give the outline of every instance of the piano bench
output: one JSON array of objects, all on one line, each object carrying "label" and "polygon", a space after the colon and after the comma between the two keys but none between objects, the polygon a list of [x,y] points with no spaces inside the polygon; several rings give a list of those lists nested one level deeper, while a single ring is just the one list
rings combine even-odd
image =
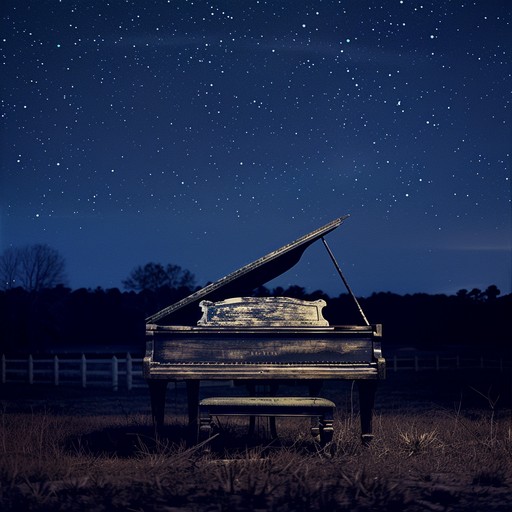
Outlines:
[{"label": "piano bench", "polygon": [[271,423],[272,435],[276,437],[275,427],[275,417],[318,417],[318,424],[310,429],[314,437],[319,436],[321,444],[325,445],[331,441],[333,436],[333,419],[335,404],[331,401],[324,398],[312,397],[212,397],[204,399],[199,402],[199,438],[203,440],[209,438],[214,425],[213,416],[249,416],[253,418],[257,416],[266,416],[274,419]]}]

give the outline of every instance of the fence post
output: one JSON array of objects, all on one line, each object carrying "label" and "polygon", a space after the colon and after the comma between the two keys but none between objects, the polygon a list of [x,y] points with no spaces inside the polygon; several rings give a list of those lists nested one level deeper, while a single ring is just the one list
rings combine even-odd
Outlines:
[{"label": "fence post", "polygon": [[418,372],[419,370],[419,363],[418,356],[415,356],[414,359],[415,371]]},{"label": "fence post", "polygon": [[112,387],[113,391],[118,391],[118,360],[115,354],[112,358]]},{"label": "fence post", "polygon": [[28,357],[28,380],[29,384],[33,384],[34,377],[33,364],[33,358],[31,354]]},{"label": "fence post", "polygon": [[55,386],[59,386],[59,362],[57,354],[56,356],[55,354],[53,363],[54,377],[54,384]]},{"label": "fence post", "polygon": [[128,390],[132,390],[133,380],[133,366],[131,354],[128,352],[126,356],[126,385]]},{"label": "fence post", "polygon": [[87,382],[86,374],[87,370],[87,366],[85,354],[82,354],[81,359],[80,365],[81,381],[82,388],[86,388]]},{"label": "fence post", "polygon": [[5,384],[6,382],[6,361],[5,354],[2,354],[1,363],[1,380],[2,384]]}]

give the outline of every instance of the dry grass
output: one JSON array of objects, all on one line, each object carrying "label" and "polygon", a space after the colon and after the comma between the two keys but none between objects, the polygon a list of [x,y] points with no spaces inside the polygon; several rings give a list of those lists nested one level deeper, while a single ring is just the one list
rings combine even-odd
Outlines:
[{"label": "dry grass", "polygon": [[385,411],[376,414],[374,422],[375,438],[369,449],[359,443],[358,418],[349,412],[336,417],[334,443],[324,450],[310,438],[307,420],[285,419],[279,420],[280,443],[273,443],[263,436],[252,440],[246,438],[246,423],[241,420],[224,421],[219,436],[211,441],[212,451],[207,452],[187,440],[184,416],[178,416],[162,438],[154,435],[148,413],[121,407],[121,413],[72,415],[45,409],[11,412],[8,404],[0,414],[0,506],[2,510],[132,511],[267,510],[277,512],[339,510],[406,510],[415,511],[510,510],[512,475],[512,427],[510,410],[484,408],[476,410],[445,409]]},{"label": "dry grass", "polygon": [[127,426],[125,417],[79,417],[53,416],[47,413],[9,415],[2,415],[1,445],[1,504],[3,510],[168,510],[170,506],[202,509],[207,504],[215,503],[215,509],[317,510],[346,508],[352,510],[416,508],[418,501],[428,503],[433,510],[449,507],[463,509],[477,497],[480,502],[493,504],[498,510],[510,489],[512,447],[509,422],[504,419],[496,421],[491,439],[487,417],[471,418],[441,413],[434,415],[404,414],[377,417],[377,436],[369,450],[361,447],[357,441],[357,432],[338,419],[335,440],[337,450],[323,450],[304,435],[305,430],[284,422],[281,446],[261,445],[251,448],[242,448],[243,436],[238,425],[227,426],[232,451],[205,453],[196,447],[147,436],[147,420]]}]

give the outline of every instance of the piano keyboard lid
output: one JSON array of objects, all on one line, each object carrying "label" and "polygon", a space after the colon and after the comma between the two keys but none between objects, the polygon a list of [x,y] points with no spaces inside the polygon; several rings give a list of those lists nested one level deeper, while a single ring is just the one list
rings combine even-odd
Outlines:
[{"label": "piano keyboard lid", "polygon": [[170,320],[178,311],[180,316],[187,316],[192,307],[199,313],[198,301],[205,300],[216,301],[225,299],[229,297],[248,295],[256,288],[279,276],[294,266],[300,259],[307,247],[341,225],[349,215],[344,215],[321,227],[239,269],[193,293],[187,297],[173,304],[146,318],[146,324],[154,324],[163,320]]}]

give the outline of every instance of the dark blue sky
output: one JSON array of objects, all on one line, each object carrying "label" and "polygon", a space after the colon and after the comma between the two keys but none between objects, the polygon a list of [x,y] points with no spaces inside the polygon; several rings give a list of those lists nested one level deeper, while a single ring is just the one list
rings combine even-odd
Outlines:
[{"label": "dark blue sky", "polygon": [[[327,238],[355,293],[365,296],[375,291],[445,293],[497,284],[503,293],[511,293],[511,196],[510,192],[511,106],[511,5],[508,0],[454,1],[181,1],[43,1],[3,0],[1,8],[1,102],[0,249],[44,242],[59,250],[66,259],[70,287],[118,287],[135,266],[151,261],[177,264],[193,272],[201,286],[344,214],[352,216]],[[300,264],[274,284],[295,284],[336,294],[345,290],[320,243],[307,250]]]}]

